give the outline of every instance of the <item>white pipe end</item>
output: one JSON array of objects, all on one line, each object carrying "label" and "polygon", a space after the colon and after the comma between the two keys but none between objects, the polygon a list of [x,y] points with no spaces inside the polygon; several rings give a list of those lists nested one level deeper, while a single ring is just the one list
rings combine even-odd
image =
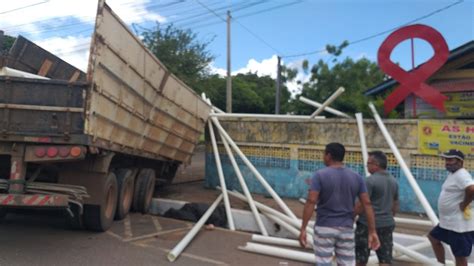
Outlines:
[{"label": "white pipe end", "polygon": [[369,102],[368,105],[370,109],[371,109],[373,113],[377,113],[377,112],[373,103],[371,102]]},{"label": "white pipe end", "polygon": [[167,257],[170,262],[174,262],[175,261],[177,257],[172,253],[169,253],[167,256]]}]

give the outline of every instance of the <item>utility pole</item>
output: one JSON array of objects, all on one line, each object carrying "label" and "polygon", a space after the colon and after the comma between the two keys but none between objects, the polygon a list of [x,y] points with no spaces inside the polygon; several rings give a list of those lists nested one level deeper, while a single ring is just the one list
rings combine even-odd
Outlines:
[{"label": "utility pole", "polygon": [[227,78],[226,99],[226,112],[228,113],[232,113],[232,88],[231,67],[231,31],[231,15],[230,11],[227,11]]},{"label": "utility pole", "polygon": [[279,114],[280,112],[280,93],[281,75],[281,57],[279,56],[277,56],[278,61],[277,66],[277,73],[276,84],[276,88],[275,107],[275,114]]}]

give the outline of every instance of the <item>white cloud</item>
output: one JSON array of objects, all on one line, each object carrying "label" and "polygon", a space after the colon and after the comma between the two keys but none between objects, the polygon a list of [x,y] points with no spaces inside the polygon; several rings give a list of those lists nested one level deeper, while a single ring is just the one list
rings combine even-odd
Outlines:
[{"label": "white cloud", "polygon": [[[97,1],[85,0],[70,0],[66,1],[62,0],[24,0],[22,1],[5,1],[0,8],[1,17],[0,24],[0,29],[3,29],[7,35],[15,36],[20,34],[25,36],[30,40],[69,63],[85,71],[87,67],[88,56],[90,45],[90,36],[94,26],[97,9]],[[128,24],[133,23],[138,23],[146,21],[153,21],[166,22],[166,18],[156,13],[147,11],[145,5],[151,0],[109,0],[107,3],[121,19]],[[84,25],[90,25],[90,31],[84,31]],[[78,32],[78,30],[85,33]]]},{"label": "white cloud", "polygon": [[[71,20],[64,21],[67,19],[74,19],[79,20],[76,27],[81,28],[80,23],[88,23],[92,25],[95,21],[95,17],[97,9],[97,1],[92,1],[70,0],[66,1],[62,0],[51,0],[42,2],[38,0],[31,0],[27,1],[3,1],[0,9],[1,17],[0,29],[5,29],[7,34],[12,34],[24,32],[34,36],[40,36],[46,32],[40,28],[45,26],[44,23],[50,23],[46,26],[51,27],[50,33],[58,26],[66,24],[73,26]],[[146,21],[154,21],[165,22],[166,18],[156,13],[147,11],[145,5],[150,0],[136,0],[132,2],[129,0],[111,0],[107,2],[119,16],[123,20],[128,23],[138,23]]]},{"label": "white cloud", "polygon": [[[259,77],[266,76],[271,76],[272,78],[276,78],[277,66],[277,56],[273,55],[270,59],[265,59],[260,62],[254,59],[250,59],[245,67],[233,71],[230,73],[234,76],[238,74],[243,74],[251,72],[252,73],[256,73]],[[211,73],[217,74],[221,76],[227,76],[227,70],[222,68],[217,68],[211,63]]]},{"label": "white cloud", "polygon": [[247,66],[238,70],[232,72],[232,75],[250,73],[248,72],[255,73],[259,76],[269,76],[275,79],[277,75],[277,55],[273,55],[270,59],[265,59],[260,62],[254,59],[250,59],[247,64]]},{"label": "white cloud", "polygon": [[[270,59],[264,59],[260,62],[254,59],[250,59],[245,67],[239,69],[235,71],[232,71],[232,75],[234,76],[241,73],[244,74],[249,72],[254,73],[261,77],[264,76],[269,76],[276,80],[277,72],[277,56],[273,55]],[[286,85],[293,96],[301,91],[301,86],[303,85],[298,84],[298,80],[302,83],[309,81],[311,75],[304,73],[302,66],[303,62],[302,60],[287,63],[286,65],[291,68],[295,68],[299,71],[296,77],[293,81],[285,83]],[[225,77],[227,73],[226,69],[217,68],[211,65],[211,72],[219,75]],[[281,64],[286,64],[283,60]]]}]

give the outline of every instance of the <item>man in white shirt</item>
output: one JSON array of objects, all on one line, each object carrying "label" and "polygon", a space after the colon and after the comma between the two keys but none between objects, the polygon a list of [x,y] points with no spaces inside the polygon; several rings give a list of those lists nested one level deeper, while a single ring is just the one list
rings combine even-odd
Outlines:
[{"label": "man in white shirt", "polygon": [[451,150],[441,155],[445,160],[445,166],[449,173],[444,183],[438,200],[439,224],[433,228],[428,236],[437,259],[441,263],[445,264],[445,253],[441,241],[449,245],[455,257],[456,265],[467,265],[467,259],[471,253],[474,240],[474,220],[471,215],[472,209],[471,203],[474,198],[474,182],[469,172],[463,167],[464,155],[460,150]]}]

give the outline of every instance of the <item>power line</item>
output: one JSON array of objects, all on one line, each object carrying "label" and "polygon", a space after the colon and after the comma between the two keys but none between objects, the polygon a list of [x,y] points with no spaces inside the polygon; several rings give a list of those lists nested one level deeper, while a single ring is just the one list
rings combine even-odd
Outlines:
[{"label": "power line", "polygon": [[[273,50],[279,54],[281,53],[275,48],[259,36],[253,32],[241,23],[238,21],[234,19],[235,23],[236,22],[243,28],[253,36],[259,40]],[[198,0],[195,1],[205,8],[210,12],[214,14],[215,16],[219,18],[224,22],[226,22],[226,20],[221,17],[213,10],[209,8]]]},{"label": "power line", "polygon": [[[286,4],[275,6],[265,9],[254,12],[241,15],[234,16],[233,17],[234,19],[238,19],[251,16],[256,15],[278,9],[282,8],[303,2],[304,1],[299,0],[297,1]],[[205,27],[215,25],[221,23],[218,21],[213,21],[215,22],[210,22],[202,24],[190,23],[181,25],[185,27],[191,25],[193,29]],[[232,11],[234,15],[236,10],[242,9],[243,8],[236,9],[234,8],[230,11]],[[262,2],[266,2],[268,1],[264,1]]]},{"label": "power line", "polygon": [[16,11],[24,9],[38,5],[43,4],[49,2],[49,0],[44,0],[46,1],[39,2],[25,6],[21,7],[6,11],[2,12],[0,12],[0,15],[13,12]]},{"label": "power line", "polygon": [[[435,14],[439,13],[448,9],[463,2],[465,0],[460,0],[441,8],[422,16],[408,22],[396,27],[365,37],[354,41],[350,41],[348,45],[351,45],[365,41],[385,34],[393,31],[402,27],[413,23],[429,17]],[[327,50],[325,49],[321,49],[323,50],[319,50],[308,52],[290,55],[280,56],[283,58],[287,58],[298,57],[316,54],[326,52]]]},{"label": "power line", "polygon": [[297,4],[304,2],[302,0],[298,0],[298,1],[291,2],[289,3],[276,6],[266,9],[257,11],[252,13],[243,14],[243,15],[236,17],[238,18],[242,18],[254,15],[257,15],[263,13],[268,12],[273,10],[282,8]]},{"label": "power line", "polygon": [[465,0],[460,0],[453,3],[442,8],[436,10],[423,16],[417,18],[401,25],[379,33],[374,34],[370,36],[366,37],[353,41],[349,42],[349,46],[350,45],[358,43],[377,37],[393,31],[421,20],[429,17],[446,10],[450,8],[463,2]]},{"label": "power line", "polygon": [[[230,9],[233,14],[241,10],[244,10],[254,6],[259,5],[263,3],[268,2],[268,0],[261,0],[261,1],[250,3],[240,3],[236,5],[232,6],[229,5],[215,9],[213,9],[214,12],[220,15],[218,18],[221,19],[221,17],[220,16],[225,15],[225,9],[229,10]],[[204,19],[205,18],[197,20],[189,21],[185,23],[180,25],[182,27],[186,27],[190,25],[194,26],[197,22],[198,23],[205,21]],[[224,10],[224,14],[219,14],[218,10]],[[207,6],[209,8],[210,8],[208,4]],[[208,13],[210,12],[206,12],[206,14]],[[172,22],[175,23],[176,21]]]},{"label": "power line", "polygon": [[224,22],[226,23],[226,20],[223,18],[213,10],[209,8],[198,0],[196,0],[196,2],[206,9],[220,19]]},{"label": "power line", "polygon": [[256,34],[254,33],[249,29],[237,20],[234,19],[235,23],[236,22],[248,32],[263,43],[273,50],[278,54],[282,54],[279,51],[267,42]]}]

